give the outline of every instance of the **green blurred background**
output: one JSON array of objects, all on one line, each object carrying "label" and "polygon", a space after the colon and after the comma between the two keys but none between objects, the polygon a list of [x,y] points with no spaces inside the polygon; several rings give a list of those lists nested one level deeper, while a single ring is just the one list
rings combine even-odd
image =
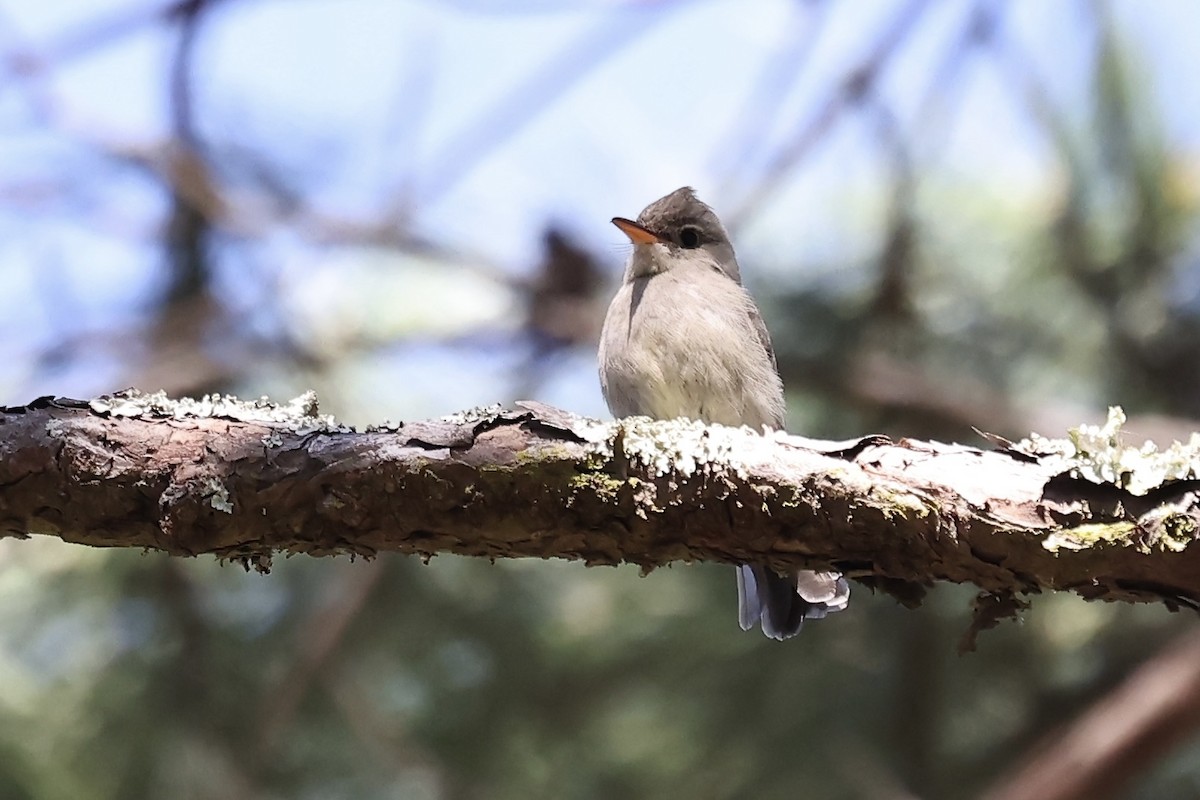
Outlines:
[{"label": "green blurred background", "polygon": [[[1125,406],[1131,440],[1185,438],[1200,417],[1200,103],[1195,102],[1200,8],[1193,2],[839,2],[811,0],[672,2],[418,2],[218,0],[0,3],[0,405],[50,394],[84,397],[129,386],[187,396],[217,391],[285,400],[312,387],[326,410],[353,424],[426,417],[525,397],[604,417],[595,370],[595,337],[628,247],[608,223],[687,183],[723,215],[775,340],[794,432],[837,439],[872,432],[980,444],[970,426],[1012,437],[1101,420],[1108,404]],[[970,618],[971,587],[939,586],[915,612],[857,586],[849,609],[782,645],[737,629],[733,570],[708,564],[639,573],[554,562],[279,559],[268,577],[212,561],[94,550],[39,539],[0,541],[0,798],[545,798],[673,797],[952,798],[976,796],[1195,622],[1190,615],[1040,595],[1021,619],[984,634],[975,654],[955,651]],[[1200,797],[1200,739],[1130,767],[1120,797]]]}]

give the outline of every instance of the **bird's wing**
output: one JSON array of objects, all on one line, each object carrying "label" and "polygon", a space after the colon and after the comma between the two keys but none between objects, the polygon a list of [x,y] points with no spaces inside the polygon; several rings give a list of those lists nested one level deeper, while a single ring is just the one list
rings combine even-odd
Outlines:
[{"label": "bird's wing", "polygon": [[749,310],[751,321],[760,342],[764,348],[771,362],[773,368],[778,372],[778,367],[776,357],[770,339],[769,333],[761,314],[756,305],[752,304]]},{"label": "bird's wing", "polygon": [[[747,312],[752,326],[770,362],[772,369],[778,374],[777,360],[772,345],[769,332],[758,308],[752,297],[747,292]],[[770,426],[777,430],[784,430],[785,421],[781,412],[777,417],[769,422]]]}]

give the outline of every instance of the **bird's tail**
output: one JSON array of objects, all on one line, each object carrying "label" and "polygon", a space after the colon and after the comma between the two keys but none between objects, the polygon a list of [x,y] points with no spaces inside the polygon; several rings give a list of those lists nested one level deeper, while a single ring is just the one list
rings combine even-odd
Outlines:
[{"label": "bird's tail", "polygon": [[798,571],[789,576],[783,576],[766,567],[758,565],[738,565],[739,622],[743,630],[748,630],[760,621],[764,635],[781,641],[797,634],[807,618],[818,619],[845,608],[849,598],[849,584],[839,572]]}]

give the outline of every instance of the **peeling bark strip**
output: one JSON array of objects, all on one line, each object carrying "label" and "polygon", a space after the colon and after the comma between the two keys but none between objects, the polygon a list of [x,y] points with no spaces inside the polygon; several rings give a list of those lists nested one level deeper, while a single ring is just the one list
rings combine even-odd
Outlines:
[{"label": "peeling bark strip", "polygon": [[[89,401],[43,398],[23,407],[0,408],[0,536],[50,535],[87,545],[153,548],[175,555],[213,554],[267,567],[272,553],[369,554],[387,550],[426,555],[445,552],[484,557],[560,557],[600,564],[634,563],[648,569],[674,561],[766,561],[778,566],[831,567],[904,596],[903,587],[942,580],[974,584],[997,598],[1049,589],[1076,591],[1083,597],[1200,606],[1199,483],[1191,449],[1173,449],[1169,469],[1129,462],[1126,448],[1099,458],[1076,441],[1077,462],[1068,461],[1064,442],[1045,439],[997,450],[875,437],[840,443],[677,421],[600,423],[532,402],[358,432],[316,415],[315,398],[307,395],[286,406],[224,398],[174,401],[130,391]],[[1154,467],[1163,483],[1136,480]]]}]

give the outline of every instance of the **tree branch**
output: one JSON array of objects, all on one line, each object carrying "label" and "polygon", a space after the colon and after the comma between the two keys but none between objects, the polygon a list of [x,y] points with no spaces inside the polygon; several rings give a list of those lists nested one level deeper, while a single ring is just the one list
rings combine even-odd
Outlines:
[{"label": "tree branch", "polygon": [[1200,632],[1186,633],[1139,668],[1118,687],[1070,725],[1058,730],[1032,748],[1025,762],[1014,774],[1005,777],[984,796],[986,800],[1077,800],[1114,796],[1149,766],[1178,746],[1200,723]]},{"label": "tree branch", "polygon": [[[878,437],[829,442],[680,421],[596,423],[534,402],[357,432],[317,414],[310,394],[286,406],[216,397],[177,401],[130,391],[89,401],[43,398],[26,406],[0,409],[0,535],[46,534],[87,545],[152,548],[176,555],[214,554],[268,569],[273,552],[368,555],[385,550],[421,554],[582,559],[593,564],[636,563],[647,569],[676,561],[768,562],[774,566],[830,566],[912,601],[911,588],[940,580],[975,584],[992,599],[1045,590],[1072,590],[1088,598],[1200,605],[1200,547],[1189,546],[1200,530],[1195,460],[1189,448],[1173,449],[1169,467],[1132,461],[1122,449],[1105,469],[1079,436],[1075,461],[1049,454],[1060,442],[1040,439],[1041,455],[1002,442],[1000,450]],[[1095,477],[1108,469],[1121,485]]]}]

